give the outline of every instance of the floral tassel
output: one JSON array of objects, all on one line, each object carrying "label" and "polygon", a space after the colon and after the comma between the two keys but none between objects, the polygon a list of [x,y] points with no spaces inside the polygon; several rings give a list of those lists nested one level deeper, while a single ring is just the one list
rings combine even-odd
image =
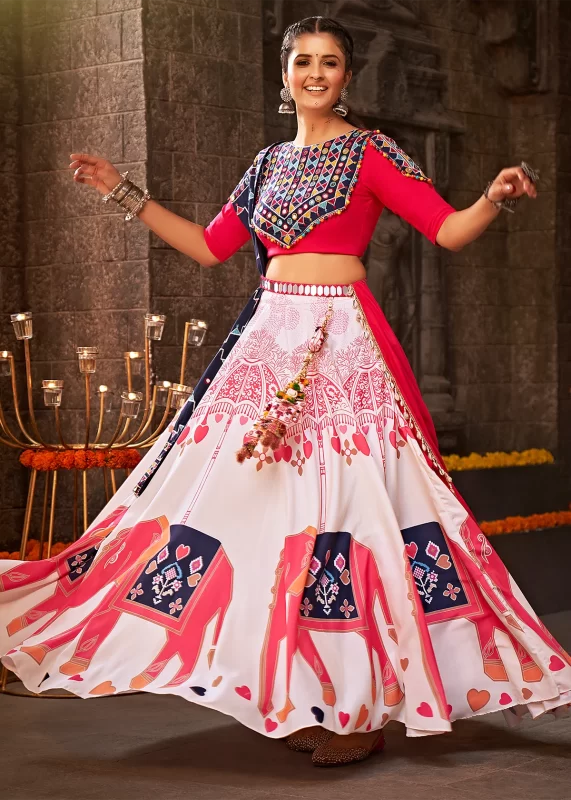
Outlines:
[{"label": "floral tassel", "polygon": [[245,434],[242,446],[236,455],[238,463],[242,463],[247,459],[251,458],[258,445],[275,450],[280,446],[289,426],[297,421],[301,413],[303,403],[305,399],[305,388],[309,383],[307,376],[307,370],[314,357],[321,349],[328,335],[327,326],[333,312],[333,306],[331,298],[326,314],[321,324],[317,327],[311,340],[300,371],[287,385],[284,389],[279,390],[249,431]]}]

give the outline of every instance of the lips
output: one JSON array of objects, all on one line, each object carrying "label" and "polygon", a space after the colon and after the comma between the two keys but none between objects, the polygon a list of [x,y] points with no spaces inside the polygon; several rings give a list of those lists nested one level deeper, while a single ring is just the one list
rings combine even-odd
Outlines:
[{"label": "lips", "polygon": [[311,89],[308,87],[304,87],[304,90],[308,91],[309,93],[316,94],[323,94],[327,91],[327,87],[324,87],[316,89]]}]

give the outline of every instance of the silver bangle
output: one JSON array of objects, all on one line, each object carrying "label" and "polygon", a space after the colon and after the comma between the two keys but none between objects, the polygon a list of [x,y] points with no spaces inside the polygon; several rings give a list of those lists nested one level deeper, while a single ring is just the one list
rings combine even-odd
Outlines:
[{"label": "silver bangle", "polygon": [[518,198],[505,198],[501,201],[496,201],[492,200],[489,196],[489,191],[494,182],[495,181],[489,181],[485,188],[483,193],[485,198],[493,205],[499,210],[503,209],[511,213],[515,213],[515,207],[518,202]]},{"label": "silver bangle", "polygon": [[122,181],[110,192],[102,198],[105,203],[110,199],[115,200],[120,207],[127,211],[124,221],[129,221],[139,214],[142,209],[151,196],[147,189],[143,190],[131,181],[127,179],[128,171],[121,174]]},{"label": "silver bangle", "polygon": [[125,173],[120,173],[121,181],[107,194],[103,196],[102,200],[105,204],[111,199],[115,199],[117,194],[123,187],[127,181],[128,171],[124,172]]},{"label": "silver bangle", "polygon": [[151,196],[147,189],[143,190],[134,184],[132,188],[120,204],[122,208],[126,209],[128,212],[125,217],[125,221],[129,221],[139,214],[142,209]]}]

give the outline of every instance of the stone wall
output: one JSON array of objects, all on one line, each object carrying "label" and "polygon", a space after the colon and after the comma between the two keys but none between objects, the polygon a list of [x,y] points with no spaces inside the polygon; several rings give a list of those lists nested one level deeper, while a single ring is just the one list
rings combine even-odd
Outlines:
[{"label": "stone wall", "polygon": [[[121,353],[140,343],[141,319],[149,304],[148,265],[148,230],[138,221],[128,226],[114,207],[101,204],[101,196],[91,188],[74,182],[68,166],[70,152],[83,152],[104,156],[142,183],[146,183],[145,98],[143,78],[142,0],[27,0],[22,9],[22,166],[25,269],[27,306],[34,313],[34,337],[31,344],[34,387],[47,377],[65,380],[62,408],[63,427],[67,441],[81,441],[84,434],[85,389],[77,367],[76,346],[99,346],[99,359],[92,387],[92,401],[100,382],[123,389],[124,364]],[[72,497],[71,476],[63,474],[60,483],[56,513],[56,531],[68,530]],[[34,392],[41,432],[54,439],[52,414],[42,410],[41,391]],[[90,511],[93,516],[103,502],[101,487],[90,472]]]},{"label": "stone wall", "polygon": [[[24,261],[22,243],[22,186],[20,177],[21,83],[20,77],[21,43],[20,0],[5,0],[0,6],[0,350],[8,349],[20,360],[21,354],[14,344],[9,313],[20,310],[24,301]],[[25,473],[19,468],[15,451],[2,446],[2,456],[0,460],[0,513],[4,529],[10,532],[9,536],[15,541],[22,524],[25,499]],[[5,409],[10,407],[10,378],[0,376],[0,398]],[[16,431],[13,418],[9,416],[12,429]]]},{"label": "stone wall", "polygon": [[557,288],[558,326],[558,409],[559,455],[565,458],[567,464],[571,464],[571,53],[569,45],[571,41],[571,4],[565,0],[560,0],[558,22],[558,103],[555,121],[555,132],[557,147],[556,222],[556,246],[559,280]]},{"label": "stone wall", "polygon": [[[148,0],[145,24],[149,139],[149,185],[154,197],[173,212],[205,226],[215,216],[263,144],[262,51],[261,3],[257,0],[221,0],[217,2]],[[150,253],[150,303],[154,312],[167,314],[165,333],[157,353],[156,368],[159,378],[178,382],[185,321],[191,318],[205,319],[210,325],[204,347],[190,352],[184,382],[193,385],[216,351],[258,280],[250,244],[222,265],[206,270],[153,235]]]},{"label": "stone wall", "polygon": [[[527,52],[526,29],[518,14],[535,12],[535,3],[476,3],[468,0],[422,1],[415,4],[427,32],[440,46],[448,77],[447,108],[463,123],[465,134],[455,138],[452,152],[450,202],[460,209],[475,201],[485,185],[503,167],[526,159],[541,172],[541,194],[536,202],[522,201],[514,215],[502,213],[485,234],[461,252],[448,254],[447,276],[449,315],[450,377],[455,388],[457,409],[466,412],[465,446],[467,450],[524,449],[531,446],[557,450],[557,326],[555,292],[557,273],[555,245],[555,172],[556,150],[555,127],[556,87],[549,84],[539,93],[527,74],[532,54]],[[554,31],[556,4],[548,4],[551,14],[546,24]],[[553,71],[554,53],[546,50],[547,71]]]}]

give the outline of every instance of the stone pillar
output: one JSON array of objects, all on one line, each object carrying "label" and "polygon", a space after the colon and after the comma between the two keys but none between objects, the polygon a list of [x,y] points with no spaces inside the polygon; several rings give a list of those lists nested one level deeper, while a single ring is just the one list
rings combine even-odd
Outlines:
[{"label": "stone pillar", "polygon": [[563,0],[558,3],[558,25],[559,39],[558,56],[559,90],[556,129],[557,156],[556,223],[555,244],[557,257],[558,288],[557,311],[558,315],[557,334],[558,339],[557,360],[558,395],[557,400],[558,435],[558,457],[571,471],[571,223],[571,59],[569,55],[569,43],[571,39],[571,5]]},{"label": "stone pillar", "polygon": [[[0,5],[0,284],[0,350],[9,349],[19,358],[19,351],[15,345],[9,313],[23,309],[24,299],[24,262],[22,248],[22,184],[20,171],[21,87],[19,72],[21,53],[21,3],[17,0],[7,0]],[[25,473],[18,465],[16,452],[3,446],[0,461],[0,513],[6,534],[1,537],[5,544],[17,544],[17,532],[21,529],[25,499]],[[0,376],[0,398],[5,409],[10,407],[10,378]]]},{"label": "stone pillar", "polygon": [[[34,314],[34,336],[31,346],[36,403],[41,430],[54,436],[51,412],[42,411],[41,380],[48,377],[65,380],[62,408],[63,424],[67,441],[79,441],[83,435],[84,387],[79,375],[75,351],[78,345],[98,346],[100,351],[92,392],[102,382],[120,390],[124,382],[122,352],[132,347],[139,331],[141,316],[148,307],[148,230],[138,221],[127,224],[115,206],[104,206],[98,193],[73,181],[68,165],[70,152],[85,152],[106,157],[120,170],[128,169],[135,181],[146,184],[145,101],[143,78],[142,0],[59,0],[28,0],[23,7],[23,37],[22,168],[24,185],[25,267],[27,305]],[[56,511],[57,530],[68,529],[71,503],[71,475],[62,479]],[[101,491],[95,493],[89,510],[95,514],[103,501]]]},{"label": "stone pillar", "polygon": [[[157,200],[172,211],[205,226],[215,216],[264,143],[261,0],[219,0],[217,8],[197,0],[182,3],[149,0],[146,21],[146,58],[149,101],[149,188]],[[250,244],[220,266],[207,270],[152,235],[149,266],[151,310],[168,315],[163,341],[157,350],[156,369],[157,377],[177,382],[186,319],[203,318],[210,324],[204,347],[190,352],[184,382],[192,386],[216,351],[258,280]]]}]

